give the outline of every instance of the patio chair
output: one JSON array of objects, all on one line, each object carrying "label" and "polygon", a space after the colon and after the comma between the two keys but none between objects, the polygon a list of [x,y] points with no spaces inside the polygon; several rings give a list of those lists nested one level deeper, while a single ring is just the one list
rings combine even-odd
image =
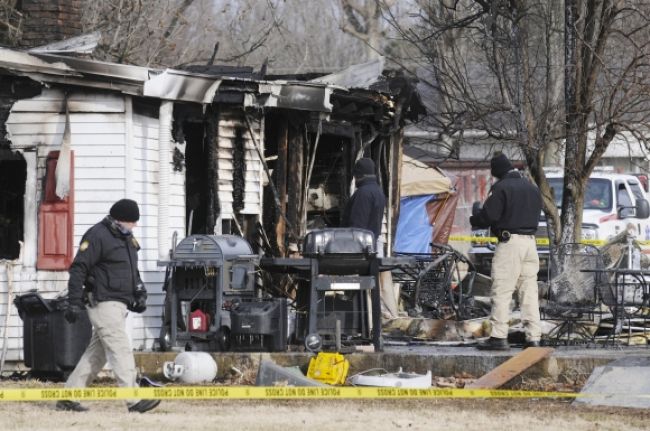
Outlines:
[{"label": "patio chair", "polygon": [[603,311],[602,304],[602,293],[606,293],[610,289],[607,275],[603,271],[605,267],[603,257],[599,250],[594,246],[577,243],[567,243],[550,249],[548,288],[540,307],[541,319],[557,322],[556,326],[547,334],[546,343],[552,345],[562,344],[567,345],[592,343]]}]

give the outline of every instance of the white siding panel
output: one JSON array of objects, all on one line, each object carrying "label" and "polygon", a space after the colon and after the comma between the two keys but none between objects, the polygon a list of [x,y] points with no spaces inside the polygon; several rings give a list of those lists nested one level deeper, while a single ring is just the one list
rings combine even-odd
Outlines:
[{"label": "white siding panel", "polygon": [[[135,160],[139,161],[143,160],[144,161],[151,161],[157,163],[159,159],[158,154],[158,150],[154,148],[153,149],[154,145],[152,143],[151,148],[144,148],[140,147],[140,148],[136,147],[133,152]],[[157,164],[155,170],[157,173]],[[155,144],[157,145],[157,140]]]},{"label": "white siding panel", "polygon": [[[123,142],[123,135],[104,135],[104,139],[100,136],[89,136],[79,145],[76,144],[74,137],[72,141],[73,150],[75,151],[75,157],[94,157],[100,162],[105,157],[124,157],[125,153],[125,147],[119,143]],[[94,145],[84,145],[89,142],[94,142]],[[116,142],[116,137],[118,138]]]},{"label": "white siding panel", "polygon": [[[97,223],[107,214],[107,210],[109,209],[111,204],[103,206],[107,209],[104,211],[97,210],[92,212],[84,212],[89,210],[87,205],[79,211],[75,211],[75,223],[90,225]],[[147,213],[141,213],[137,229],[147,226],[157,226],[158,222],[157,217],[157,211],[151,211]],[[174,219],[174,216],[169,218]]]},{"label": "white siding panel", "polygon": [[[68,100],[68,108],[70,112],[96,112],[121,113],[125,111],[124,98],[118,94],[100,93],[75,92],[70,94]],[[12,108],[12,111],[19,112],[64,112],[63,94],[60,90],[50,89],[44,89],[42,94],[32,99],[23,100],[16,102]]]},{"label": "white siding panel", "polygon": [[[101,220],[115,201],[125,196],[126,136],[124,100],[121,95],[93,93],[71,96],[71,113],[72,148],[75,153],[75,212],[74,243],[76,248],[87,229]],[[136,348],[151,349],[159,333],[164,296],[162,290],[164,267],[158,267],[157,239],[158,211],[158,120],[133,114],[132,143],[133,196],[141,206],[142,217],[134,233],[142,247],[140,254],[140,270],[149,292],[149,306],[143,316],[132,316],[131,321],[133,344]],[[46,90],[34,99],[17,102],[7,122],[14,148],[38,145],[38,178],[43,179],[47,152],[60,149],[64,125],[62,92]],[[64,271],[36,271],[31,273],[15,273],[14,290],[19,293],[36,288],[48,299],[66,290],[68,274]],[[171,177],[169,235],[177,231],[180,239],[184,236],[185,222],[184,173],[173,172]],[[22,360],[22,322],[13,309],[8,330],[8,361]],[[0,265],[0,293],[6,290],[6,275]],[[4,319],[8,307],[0,302],[0,319]]]},{"label": "white siding panel", "polygon": [[[135,181],[152,185],[154,184],[157,185],[158,183],[158,172],[156,171],[154,172],[146,170],[134,169],[133,174],[132,172],[132,177]],[[170,168],[171,170],[171,165]]]},{"label": "white siding panel", "polygon": [[75,179],[78,181],[82,181],[88,179],[103,179],[108,181],[115,180],[124,181],[125,171],[124,167],[86,167],[81,163],[76,163],[81,166],[75,168]]},{"label": "white siding panel", "polygon": [[[222,148],[224,147],[218,149],[218,154],[217,154],[219,158],[229,159],[232,153],[232,148]],[[247,162],[254,162],[259,161],[259,159],[256,152],[252,151],[245,151],[245,157],[244,157]]]},{"label": "white siding panel", "polygon": [[94,190],[80,190],[76,189],[75,192],[75,198],[87,202],[96,202],[101,203],[110,202],[114,202],[124,197],[124,193],[120,190],[107,191],[103,191],[100,193]]},{"label": "white siding panel", "polygon": [[[244,176],[245,180],[252,182],[259,183],[264,174],[263,174],[261,169],[253,171],[247,169]],[[232,182],[233,178],[233,174],[232,170],[219,170],[219,180],[223,180],[226,182]],[[251,165],[251,169],[256,169],[256,166],[252,166]],[[262,165],[257,165],[258,166]]]},{"label": "white siding panel", "polygon": [[[58,124],[65,121],[65,113],[43,112],[18,112],[12,109],[13,114],[10,120],[7,121],[7,124],[17,124],[21,125],[32,124],[55,123]],[[102,113],[77,113],[71,112],[70,117],[71,123],[105,123],[107,116]]]},{"label": "white siding panel", "polygon": [[[125,129],[124,124],[116,123],[100,122],[96,123],[76,122],[71,118],[78,115],[80,116],[86,114],[71,115],[70,131],[72,135],[78,135],[83,134],[87,135],[116,134],[123,134]],[[22,135],[57,134],[63,135],[65,125],[64,121],[56,123],[26,124],[13,124],[12,130],[12,134]],[[105,114],[106,116],[111,115],[121,115],[119,114]]]},{"label": "white siding panel", "polygon": [[75,150],[75,163],[85,169],[90,168],[118,168],[116,167],[124,168],[124,157],[120,157],[108,156],[97,157],[79,156],[79,152]]},{"label": "white siding panel", "polygon": [[[134,232],[142,248],[139,254],[139,259],[141,275],[147,286],[149,296],[147,309],[144,314],[133,317],[131,324],[134,348],[151,349],[159,335],[161,324],[162,305],[164,301],[162,286],[165,268],[158,266],[158,195],[159,191],[158,176],[158,119],[134,114],[133,119],[133,173],[132,171],[134,197],[141,206],[141,220]],[[177,230],[180,239],[184,236],[185,220],[184,173],[172,172],[170,180],[169,201],[169,238]],[[173,149],[170,145],[169,151],[173,156]]]},{"label": "white siding panel", "polygon": [[[262,194],[261,185],[261,164],[258,158],[254,142],[251,138],[244,119],[241,113],[227,112],[220,115],[218,131],[217,165],[219,170],[218,177],[218,194],[220,202],[222,218],[232,218],[233,214],[232,204],[233,200],[232,194],[233,188],[233,159],[234,143],[237,128],[242,128],[244,132],[244,157],[246,164],[244,191],[244,207],[241,213],[248,214],[260,214]],[[257,142],[261,142],[261,125],[257,122],[253,122],[253,131]]]},{"label": "white siding panel", "polygon": [[108,181],[104,179],[87,179],[82,182],[80,181],[75,183],[75,190],[95,191],[97,193],[101,193],[105,191],[109,191],[124,190],[124,181]]}]

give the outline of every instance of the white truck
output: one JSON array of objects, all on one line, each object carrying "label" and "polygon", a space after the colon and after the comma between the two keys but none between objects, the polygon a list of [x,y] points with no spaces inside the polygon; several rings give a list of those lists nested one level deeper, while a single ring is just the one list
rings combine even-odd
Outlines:
[{"label": "white truck", "polygon": [[[607,240],[633,225],[635,237],[640,240],[650,240],[650,207],[648,203],[648,197],[637,176],[600,171],[595,171],[589,179],[586,187],[583,211],[582,228],[582,239],[589,240]],[[494,251],[495,245],[480,241],[473,241],[468,254],[470,259],[481,273],[490,275],[491,262]],[[563,177],[561,171],[547,171],[546,175],[553,190],[557,207],[561,207],[563,187]],[[548,264],[548,245],[537,245],[540,256],[540,268],[539,279],[546,279]],[[537,234],[537,238],[548,238],[544,213],[540,217],[540,223]],[[482,229],[472,231],[472,237],[490,237],[489,231]]]}]

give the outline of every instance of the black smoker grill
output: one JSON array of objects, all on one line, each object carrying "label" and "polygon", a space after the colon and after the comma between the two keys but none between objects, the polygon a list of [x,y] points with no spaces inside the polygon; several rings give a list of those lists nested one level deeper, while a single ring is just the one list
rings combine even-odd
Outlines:
[{"label": "black smoker grill", "polygon": [[[308,284],[307,289],[298,289],[296,301],[298,310],[307,311],[297,314],[296,333],[299,338],[314,334],[319,336],[324,345],[331,345],[338,331],[344,340],[372,341],[376,351],[382,351],[381,328],[381,314],[379,280],[379,272],[389,270],[402,262],[409,262],[412,258],[378,258],[373,235],[369,230],[353,228],[326,228],[312,231],[305,236],[303,247],[303,258],[262,258],[261,263],[262,268],[270,271],[282,273],[298,273]],[[372,332],[369,324],[372,320]]]},{"label": "black smoker grill", "polygon": [[[187,350],[218,351],[231,349],[231,340],[243,350],[270,350],[286,348],[286,310],[282,312],[268,306],[268,301],[255,300],[255,266],[258,259],[245,239],[231,235],[212,236],[208,235],[192,235],[183,239],[174,248],[169,261],[158,264],[168,266],[164,288],[166,292],[165,311],[160,341],[163,350],[183,348]],[[231,313],[236,309],[237,313],[235,333],[231,334]],[[206,323],[199,329],[190,327],[192,318]],[[284,318],[285,323],[273,325],[279,318]],[[246,336],[241,336],[242,330]]]}]

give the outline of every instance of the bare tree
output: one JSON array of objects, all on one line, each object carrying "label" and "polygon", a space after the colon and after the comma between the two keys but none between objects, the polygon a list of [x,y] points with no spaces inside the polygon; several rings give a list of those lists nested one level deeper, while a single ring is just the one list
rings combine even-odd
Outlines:
[{"label": "bare tree", "polygon": [[97,0],[84,2],[84,30],[89,31],[101,30],[103,36],[100,46],[94,55],[98,58],[115,62],[145,65],[158,65],[164,61],[161,57],[166,53],[172,53],[175,45],[174,37],[180,27],[185,24],[183,15],[194,0],[173,0],[167,1],[145,0]]},{"label": "bare tree", "polygon": [[[580,240],[582,211],[586,181],[617,133],[627,132],[645,143],[645,124],[650,114],[648,63],[650,56],[648,29],[648,3],[642,0],[623,1],[605,0],[474,0],[415,0],[415,6],[407,23],[390,14],[386,17],[413,50],[409,60],[395,59],[409,70],[423,69],[428,72],[422,80],[436,93],[440,108],[433,113],[433,123],[437,130],[456,137],[469,129],[478,129],[493,140],[516,143],[526,161],[531,175],[542,192],[552,243]],[[564,152],[565,170],[562,206],[560,214],[542,168],[550,153]]]},{"label": "bare tree", "polygon": [[97,57],[105,60],[158,67],[213,63],[236,65],[260,65],[268,59],[269,67],[281,73],[297,73],[317,69],[335,69],[357,61],[363,55],[364,45],[359,40],[336,29],[341,13],[329,0],[311,0],[308,4],[301,0],[240,0],[236,2],[228,0],[201,1],[187,0],[95,0],[85,3],[85,30],[101,30],[104,36]]},{"label": "bare tree", "polygon": [[0,0],[0,45],[15,46],[21,35],[22,14],[16,9],[16,0]]},{"label": "bare tree", "polygon": [[366,58],[370,59],[378,57],[383,45],[385,41],[383,28],[382,9],[389,9],[395,5],[396,0],[339,0],[342,12],[341,23],[341,28],[344,32],[349,34],[360,40],[364,43]]}]

